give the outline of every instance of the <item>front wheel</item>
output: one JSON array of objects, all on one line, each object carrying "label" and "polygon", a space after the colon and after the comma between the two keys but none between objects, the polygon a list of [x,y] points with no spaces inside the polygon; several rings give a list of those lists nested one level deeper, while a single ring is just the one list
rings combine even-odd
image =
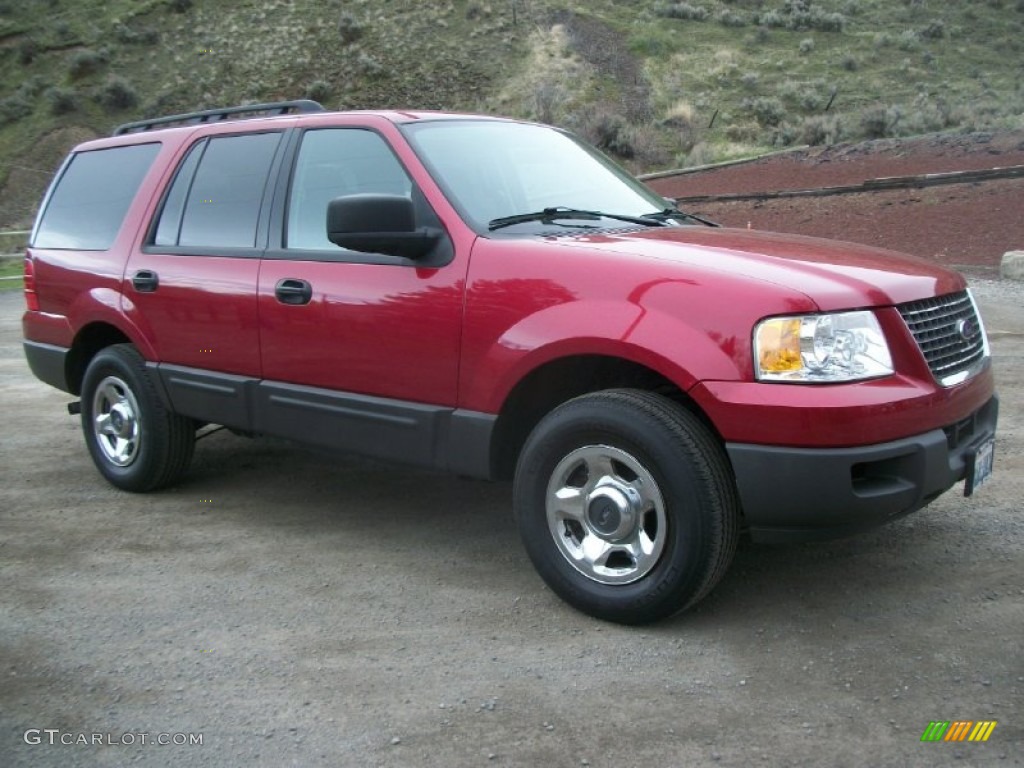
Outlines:
[{"label": "front wheel", "polygon": [[83,379],[81,417],[85,441],[96,467],[110,483],[124,490],[142,492],[156,489],[173,483],[188,468],[194,449],[195,425],[192,420],[169,411],[162,403],[146,371],[144,359],[132,345],[120,344],[102,349],[91,361]]},{"label": "front wheel", "polygon": [[556,408],[539,423],[526,442],[516,470],[514,500],[517,522],[528,554],[545,582],[569,604],[595,617],[626,624],[640,624],[667,617],[694,604],[712,589],[729,565],[737,544],[740,512],[730,465],[718,440],[698,418],[664,396],[636,390],[611,390],[578,397]]}]

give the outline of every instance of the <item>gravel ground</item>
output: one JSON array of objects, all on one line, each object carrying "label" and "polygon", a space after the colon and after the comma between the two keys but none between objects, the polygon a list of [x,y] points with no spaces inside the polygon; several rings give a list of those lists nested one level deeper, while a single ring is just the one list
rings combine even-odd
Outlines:
[{"label": "gravel ground", "polygon": [[[1024,765],[1024,521],[1020,508],[1024,492],[1024,284],[977,281],[975,289],[988,322],[1003,402],[995,475],[971,500],[951,491],[926,510],[880,530],[842,541],[790,546],[743,546],[720,588],[692,613],[652,627],[632,629],[592,621],[559,602],[533,573],[512,526],[509,487],[318,456],[276,442],[248,440],[221,432],[200,441],[192,470],[180,487],[144,497],[121,493],[106,485],[92,467],[64,395],[32,379],[20,353],[20,294],[0,294],[0,384],[3,457],[0,474],[0,766],[546,766],[784,766]],[[921,734],[931,720],[998,720],[988,743],[921,743]],[[150,743],[163,734],[201,735],[202,745],[141,745],[143,732]],[[106,743],[59,745],[98,733]],[[41,744],[26,744],[27,730],[38,729]]]}]

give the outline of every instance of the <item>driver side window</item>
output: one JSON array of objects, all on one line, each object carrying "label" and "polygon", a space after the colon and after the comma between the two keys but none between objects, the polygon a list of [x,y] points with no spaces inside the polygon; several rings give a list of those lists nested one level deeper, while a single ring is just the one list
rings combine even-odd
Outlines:
[{"label": "driver side window", "polygon": [[416,198],[413,193],[414,185],[384,139],[370,130],[342,128],[310,130],[303,135],[292,179],[287,211],[286,247],[290,249],[338,251],[339,247],[328,240],[326,229],[327,204],[335,198],[362,193],[383,193]]}]

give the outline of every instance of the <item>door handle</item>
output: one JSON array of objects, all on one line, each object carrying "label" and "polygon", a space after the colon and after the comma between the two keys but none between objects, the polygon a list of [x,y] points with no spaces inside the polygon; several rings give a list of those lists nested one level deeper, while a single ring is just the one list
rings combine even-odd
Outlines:
[{"label": "door handle", "polygon": [[275,289],[275,295],[279,302],[291,305],[301,305],[308,304],[312,297],[312,289],[310,283],[300,279],[286,278],[277,282]]},{"label": "door handle", "polygon": [[141,292],[154,292],[158,287],[159,283],[158,274],[150,270],[139,270],[132,276],[132,283],[136,291]]}]

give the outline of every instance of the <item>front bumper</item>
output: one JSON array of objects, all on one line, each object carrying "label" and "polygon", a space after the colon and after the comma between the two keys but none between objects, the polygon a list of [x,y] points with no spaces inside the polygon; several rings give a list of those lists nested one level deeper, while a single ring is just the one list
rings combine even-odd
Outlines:
[{"label": "front bumper", "polygon": [[971,455],[985,441],[995,435],[999,401],[994,395],[986,404],[959,423],[919,435],[878,444],[848,448],[790,448],[734,443],[725,444],[734,470],[747,525],[754,541],[783,541],[834,538],[870,528],[922,508],[966,476]]}]

